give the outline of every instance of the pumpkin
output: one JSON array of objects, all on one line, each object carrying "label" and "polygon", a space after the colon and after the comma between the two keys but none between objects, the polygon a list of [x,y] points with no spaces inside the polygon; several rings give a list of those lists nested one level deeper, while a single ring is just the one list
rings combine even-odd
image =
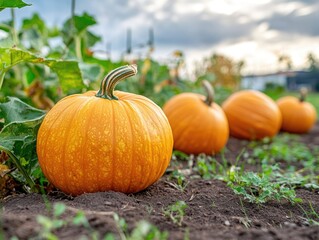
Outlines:
[{"label": "pumpkin", "polygon": [[68,96],[58,102],[46,115],[39,129],[37,140],[37,151],[39,162],[44,174],[52,184],[67,194],[78,195],[83,193],[113,190],[126,193],[138,192],[148,187],[160,178],[165,171],[170,161],[173,147],[173,141],[172,132],[168,120],[160,107],[146,97],[120,91],[113,91],[118,81],[136,74],[137,70],[135,65],[119,67],[111,72],[102,80],[100,91],[89,91],[83,94],[76,94]]},{"label": "pumpkin", "polygon": [[272,137],[277,134],[280,129],[282,120],[280,111],[277,105],[273,100],[263,93],[258,91],[252,90],[241,90],[231,95],[222,105],[222,107],[228,119],[230,131],[230,135],[242,139],[253,140],[257,140],[261,139],[265,137]]},{"label": "pumpkin", "polygon": [[283,119],[281,129],[284,131],[292,133],[306,133],[312,128],[316,121],[317,114],[315,109],[313,105],[305,100],[307,93],[307,89],[303,88],[300,91],[300,96],[299,98],[292,96],[286,96],[281,98],[277,100],[277,103],[282,115]]},{"label": "pumpkin", "polygon": [[197,154],[201,153],[210,154],[214,154],[220,151],[225,145],[229,136],[229,132],[227,119],[223,111],[220,106],[213,102],[213,90],[210,84],[205,80],[204,85],[207,92],[207,97],[199,94],[191,93],[184,93],[177,95],[172,98],[163,106],[163,110],[168,119],[172,129],[174,140],[174,149],[181,151],[188,154]]}]

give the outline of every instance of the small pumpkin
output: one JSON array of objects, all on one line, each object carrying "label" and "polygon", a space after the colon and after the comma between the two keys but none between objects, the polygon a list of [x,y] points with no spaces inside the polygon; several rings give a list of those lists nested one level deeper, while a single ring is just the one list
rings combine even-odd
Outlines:
[{"label": "small pumpkin", "polygon": [[209,83],[210,82],[205,81],[204,86],[207,92],[207,97],[199,94],[191,93],[184,93],[177,95],[172,98],[163,106],[163,110],[167,117],[172,128],[174,140],[174,149],[190,154],[197,154],[201,153],[210,154],[214,154],[220,151],[226,144],[229,136],[229,132],[227,119],[223,111],[218,104],[213,102],[213,89]]},{"label": "small pumpkin", "polygon": [[314,107],[311,103],[305,101],[307,93],[307,88],[300,88],[300,96],[299,98],[292,96],[286,96],[281,98],[277,100],[277,103],[282,115],[283,119],[281,129],[284,131],[292,133],[307,133],[314,125],[316,121],[317,115],[316,109]]},{"label": "small pumpkin", "polygon": [[118,91],[113,92],[115,85],[122,79],[135,75],[137,71],[135,64],[118,68],[110,72],[103,80],[99,91],[89,91],[83,94],[77,94],[66,97],[60,101],[49,111],[39,129],[37,140],[37,151],[39,162],[44,174],[52,184],[64,192],[73,195],[77,195],[87,192],[92,192],[112,190],[126,193],[137,192],[146,188],[159,179],[165,171],[171,159],[173,144],[172,132],[168,120],[160,107],[144,96]]},{"label": "small pumpkin", "polygon": [[272,137],[277,134],[280,129],[282,119],[280,111],[277,105],[273,100],[263,93],[258,91],[252,90],[244,90],[234,93],[221,105],[228,119],[230,131],[230,135],[238,138],[250,140],[257,140],[261,139],[265,137]]}]

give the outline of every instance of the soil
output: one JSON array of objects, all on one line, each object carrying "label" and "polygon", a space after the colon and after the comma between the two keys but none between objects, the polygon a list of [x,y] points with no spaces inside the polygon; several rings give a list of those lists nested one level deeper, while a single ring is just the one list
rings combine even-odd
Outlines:
[{"label": "soil", "polygon": [[[302,189],[296,189],[297,196],[303,199],[302,203],[293,205],[284,201],[279,202],[273,201],[257,205],[240,199],[224,182],[217,180],[206,180],[192,176],[188,178],[189,183],[183,191],[178,189],[167,173],[157,182],[144,191],[134,194],[126,194],[115,192],[104,192],[85,194],[73,198],[58,191],[52,191],[49,195],[33,194],[19,194],[8,196],[3,202],[3,210],[1,214],[2,233],[5,239],[15,236],[19,239],[35,239],[44,228],[37,223],[37,215],[46,215],[52,219],[52,211],[49,210],[53,203],[60,202],[64,203],[67,207],[61,219],[70,220],[75,216],[79,210],[83,211],[91,227],[78,227],[70,221],[62,227],[52,232],[61,239],[77,239],[85,236],[91,240],[93,232],[98,233],[100,240],[106,233],[112,233],[116,239],[121,239],[120,232],[114,219],[114,213],[125,219],[128,227],[127,232],[131,232],[140,220],[146,220],[159,228],[159,230],[168,232],[168,239],[256,239],[260,240],[277,239],[295,240],[300,239],[319,239],[319,226],[312,225],[304,212],[310,212],[310,202],[316,212],[319,213],[319,192]],[[187,204],[184,217],[180,227],[164,214],[165,209],[170,205],[181,200]],[[231,138],[227,146],[226,159],[231,163],[235,162],[235,159],[248,142]],[[309,134],[301,135],[300,140],[312,148],[319,145],[319,122]],[[317,217],[311,216],[314,220],[319,221]]]}]

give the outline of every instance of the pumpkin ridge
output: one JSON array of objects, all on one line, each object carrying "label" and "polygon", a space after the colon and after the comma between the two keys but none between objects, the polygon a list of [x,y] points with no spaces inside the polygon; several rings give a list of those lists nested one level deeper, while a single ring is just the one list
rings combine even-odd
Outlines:
[{"label": "pumpkin ridge", "polygon": [[[93,96],[94,97],[90,97],[90,101],[87,102],[86,105],[91,105],[86,107],[88,107],[88,111],[87,116],[91,116],[87,119],[86,126],[85,124],[84,129],[90,129],[91,123],[90,119],[92,116],[91,112],[100,112],[96,110],[97,107],[101,107],[102,105],[96,103],[97,98]],[[88,152],[82,152],[82,156],[81,169],[87,169],[88,167],[89,161],[93,161],[88,156]],[[96,184],[97,189],[101,190],[100,185],[100,171],[96,171],[95,174],[97,181],[95,181],[97,185]],[[82,180],[80,185],[85,186],[87,181],[85,180],[89,177],[87,175],[88,171],[83,171]],[[88,143],[89,136],[88,138],[89,131],[85,131],[83,143],[84,146],[86,146],[90,143]],[[95,165],[98,166],[103,166],[100,164],[101,160],[101,157],[98,158],[99,163]],[[95,186],[92,187],[95,189]]]},{"label": "pumpkin ridge", "polygon": [[[161,141],[163,144],[162,148],[167,149],[167,140],[169,139],[165,139],[165,136],[167,136],[167,134],[165,134],[164,129],[165,129],[162,124],[162,121],[159,121],[158,118],[153,118],[151,113],[150,115],[148,111],[147,112],[147,113],[150,117],[151,120],[155,122],[157,121],[159,123],[160,127],[161,134],[161,138],[164,137],[164,141]],[[165,159],[159,159],[160,162],[157,162],[156,170],[157,168],[158,170],[158,171],[155,176],[158,178],[162,175],[163,175],[167,166],[166,161],[166,157],[165,155]],[[169,124],[169,123],[165,115],[162,111],[157,112],[160,113],[162,118],[166,119],[167,123]],[[147,109],[152,111],[154,109],[152,109],[147,105],[143,102],[139,102],[142,104],[147,108],[145,109]],[[158,108],[159,108],[158,106],[153,103],[154,106]],[[153,164],[153,168],[155,167]],[[153,179],[152,184],[154,181]],[[161,167],[158,167],[159,166]],[[164,172],[163,171],[164,169]],[[148,180],[149,182],[149,179]]]},{"label": "pumpkin ridge", "polygon": [[[112,157],[109,159],[116,159],[115,156],[115,152],[116,140],[115,132],[116,126],[116,121],[114,107],[113,101],[110,101],[112,115],[111,120],[112,118],[113,127],[111,128],[112,130],[112,152]],[[115,161],[111,161],[111,172],[114,172],[115,168],[116,168],[115,163]],[[115,178],[116,177],[112,177],[110,183],[110,188],[113,189]]]},{"label": "pumpkin ridge", "polygon": [[[174,132],[177,133],[178,133],[178,137],[175,140],[175,144],[178,145],[178,144],[182,139],[183,141],[184,136],[188,134],[189,130],[190,129],[186,127],[186,129],[185,130],[185,125],[179,124],[178,126],[174,126]],[[184,118],[182,121],[187,123],[188,125],[189,120],[192,119],[195,121],[195,119],[197,119],[199,114],[198,113],[194,119],[194,116],[190,114],[189,113],[188,117]],[[179,132],[182,132],[180,135]],[[185,108],[187,108],[186,106]]]},{"label": "pumpkin ridge", "polygon": [[[61,114],[56,116],[58,117],[56,118],[54,122],[53,120],[50,126],[46,128],[46,132],[42,134],[44,135],[48,135],[48,133],[52,131],[52,127],[56,122],[56,120],[64,116]],[[74,101],[71,104],[66,106],[63,110],[64,111],[70,108],[71,109],[75,108],[74,107],[73,105],[76,105],[77,102],[75,98],[74,97]],[[61,178],[63,179],[64,185],[68,185],[67,184],[65,173],[66,172],[62,171]],[[41,147],[40,151],[44,151],[42,150],[47,149],[47,145],[49,144],[49,141],[46,139],[44,146]],[[44,171],[48,172],[46,163],[44,165],[46,170]],[[65,169],[64,165],[64,161],[62,161],[63,169]],[[41,155],[43,155],[42,153]]]},{"label": "pumpkin ridge", "polygon": [[[145,187],[150,181],[150,177],[152,177],[152,174],[151,174],[154,169],[154,165],[156,164],[152,164],[150,171],[149,170],[146,174],[144,170],[144,179],[145,179],[144,183],[141,188],[145,189]],[[148,154],[152,157],[151,161],[154,161],[154,156],[152,145],[152,139],[150,135],[150,130],[149,132],[148,130],[146,135],[150,145],[149,150],[150,148],[150,153]],[[146,107],[144,111],[143,110],[143,115],[148,115],[148,118],[153,121],[155,120],[150,116],[150,115],[146,109],[149,109],[149,106],[148,106],[142,102],[140,101],[135,101],[133,104],[137,104],[137,102],[140,104],[142,104]],[[161,168],[158,168],[158,161],[157,164],[156,168],[162,170]],[[145,126],[150,126],[147,124],[142,124]],[[145,123],[145,119],[143,118],[142,118],[144,123]],[[162,129],[162,124],[161,127],[160,129]],[[143,173],[143,169],[142,167],[142,171]]]},{"label": "pumpkin ridge", "polygon": [[130,189],[132,185],[132,183],[133,163],[134,156],[133,155],[133,150],[135,145],[133,129],[133,125],[131,119],[130,120],[130,115],[128,112],[128,111],[125,106],[125,105],[132,109],[130,105],[130,101],[119,101],[120,104],[121,102],[121,105],[127,117],[126,119],[128,120],[130,126],[131,138],[131,150],[130,159],[130,163],[126,165],[130,166],[130,170],[128,174],[129,174],[129,180],[130,178],[129,184],[125,192],[129,192]]},{"label": "pumpkin ridge", "polygon": [[[69,128],[72,126],[74,119],[76,119],[77,116],[80,110],[83,106],[84,105],[86,105],[89,100],[90,102],[90,97],[83,102],[79,104],[74,112],[74,113],[68,124]],[[65,136],[63,140],[64,140],[64,143],[62,148],[63,150],[62,159],[65,159],[66,151],[66,150],[69,145],[70,144],[66,144],[69,142],[70,134],[70,133],[71,132],[67,131]],[[65,188],[67,192],[71,192],[70,190],[70,186],[69,184],[73,182],[72,179],[68,179],[68,177],[65,173],[65,171],[62,171],[63,173],[64,178],[66,179],[66,184],[62,187],[66,187]],[[63,161],[62,166],[63,164],[63,169],[65,169],[65,161]]]}]

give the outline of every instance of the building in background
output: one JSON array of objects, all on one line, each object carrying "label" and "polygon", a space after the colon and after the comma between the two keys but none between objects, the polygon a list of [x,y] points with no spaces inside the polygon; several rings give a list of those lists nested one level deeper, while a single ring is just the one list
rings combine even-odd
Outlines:
[{"label": "building in background", "polygon": [[286,90],[293,91],[298,91],[302,87],[307,87],[311,91],[315,91],[319,92],[319,71],[286,71],[284,72],[280,72],[268,74],[256,75],[251,75],[243,76],[241,80],[241,88],[258,90],[262,91],[270,87],[281,87]]}]

